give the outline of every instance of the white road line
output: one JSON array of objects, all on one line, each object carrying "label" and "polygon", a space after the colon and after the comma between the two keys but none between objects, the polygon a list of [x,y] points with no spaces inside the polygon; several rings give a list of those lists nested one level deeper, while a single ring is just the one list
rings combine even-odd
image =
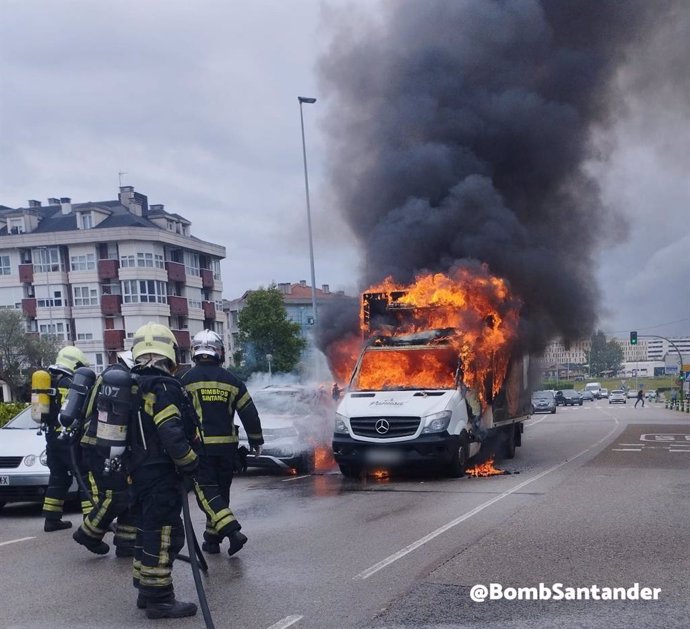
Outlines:
[{"label": "white road line", "polygon": [[689,449],[670,448],[669,448],[668,452],[690,452],[690,449]]},{"label": "white road line", "polygon": [[289,478],[283,479],[282,478],[282,482],[288,482],[305,478],[307,478],[310,476],[308,475],[301,475],[299,476],[294,476]]},{"label": "white road line", "polygon": [[288,616],[282,619],[276,623],[267,628],[269,629],[285,629],[296,623],[303,618],[303,615],[291,615],[293,616]]},{"label": "white road line", "polygon": [[21,538],[4,542],[0,542],[0,546],[2,546],[30,540],[35,539],[35,537],[23,537],[25,538]]},{"label": "white road line", "polygon": [[612,448],[611,451],[628,452],[641,452],[643,448]]},{"label": "white road line", "polygon": [[619,424],[618,419],[612,416],[615,423],[613,429],[604,437],[591,446],[572,457],[544,471],[480,505],[474,509],[444,525],[360,573],[354,576],[352,580],[364,580],[391,564],[461,523],[467,520],[497,502],[569,463],[579,458],[606,441],[618,430]]}]

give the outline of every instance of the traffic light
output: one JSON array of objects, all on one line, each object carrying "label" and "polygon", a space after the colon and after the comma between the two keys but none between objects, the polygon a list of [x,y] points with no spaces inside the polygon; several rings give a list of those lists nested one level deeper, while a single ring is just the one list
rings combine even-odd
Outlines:
[{"label": "traffic light", "polygon": [[630,344],[633,345],[637,345],[638,335],[637,336],[637,331],[631,331],[630,334]]},{"label": "traffic light", "polygon": [[680,382],[684,382],[685,380],[685,375],[683,371],[681,370],[679,373],[678,377],[678,381]]}]

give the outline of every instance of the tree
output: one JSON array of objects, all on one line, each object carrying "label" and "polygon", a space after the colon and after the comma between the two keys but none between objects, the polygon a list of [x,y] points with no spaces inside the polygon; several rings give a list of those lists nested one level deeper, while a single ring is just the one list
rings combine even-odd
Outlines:
[{"label": "tree", "polygon": [[28,381],[30,371],[36,368],[48,365],[53,361],[61,344],[55,339],[32,336],[25,333],[23,318],[19,312],[12,310],[0,310],[0,378],[6,382],[12,394],[13,399],[21,398],[21,393]]},{"label": "tree", "polygon": [[277,372],[290,372],[295,368],[306,345],[306,341],[300,335],[300,326],[288,319],[282,295],[273,284],[267,289],[260,289],[249,294],[245,307],[240,311],[238,324],[240,332],[241,359],[247,372],[260,371],[268,371],[267,355],[271,355],[271,370]]},{"label": "tree", "polygon": [[620,370],[623,360],[623,351],[619,344],[613,339],[607,342],[605,334],[599,329],[591,338],[591,349],[588,356],[588,361],[590,368],[590,373],[594,376],[600,375],[604,372],[611,372],[614,374]]}]

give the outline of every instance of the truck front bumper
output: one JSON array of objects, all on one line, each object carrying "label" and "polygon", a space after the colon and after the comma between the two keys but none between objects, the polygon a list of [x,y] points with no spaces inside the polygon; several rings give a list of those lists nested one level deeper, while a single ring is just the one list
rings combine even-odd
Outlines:
[{"label": "truck front bumper", "polygon": [[391,468],[414,465],[443,465],[449,463],[459,447],[459,437],[445,432],[419,436],[411,441],[389,442],[383,440],[376,442],[362,441],[354,439],[348,434],[334,434],[332,445],[335,459],[338,464],[365,468],[380,467]]}]

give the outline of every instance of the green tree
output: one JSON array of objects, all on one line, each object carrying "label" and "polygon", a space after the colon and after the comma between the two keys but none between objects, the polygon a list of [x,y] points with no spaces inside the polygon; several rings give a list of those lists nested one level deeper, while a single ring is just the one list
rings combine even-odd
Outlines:
[{"label": "green tree", "polygon": [[10,389],[13,399],[19,398],[27,384],[31,371],[39,367],[44,367],[51,363],[59,349],[60,343],[54,338],[44,338],[26,334],[23,319],[20,313],[14,310],[0,310],[0,378],[6,382]]},{"label": "green tree", "polygon": [[620,370],[623,360],[623,351],[619,344],[614,340],[607,341],[604,333],[599,329],[591,338],[591,349],[588,356],[588,362],[592,376],[598,376],[606,372],[611,372],[615,375]]},{"label": "green tree", "polygon": [[273,284],[267,289],[260,289],[249,294],[246,305],[239,314],[240,346],[241,359],[244,369],[249,373],[256,371],[265,371],[269,369],[267,355],[271,355],[271,370],[277,372],[290,372],[295,368],[306,345],[306,341],[300,335],[300,326],[288,319],[282,295]]}]

